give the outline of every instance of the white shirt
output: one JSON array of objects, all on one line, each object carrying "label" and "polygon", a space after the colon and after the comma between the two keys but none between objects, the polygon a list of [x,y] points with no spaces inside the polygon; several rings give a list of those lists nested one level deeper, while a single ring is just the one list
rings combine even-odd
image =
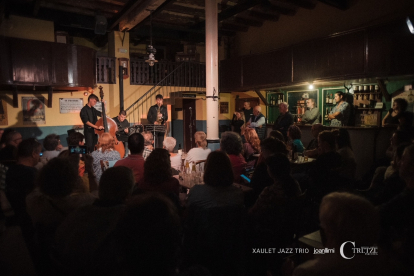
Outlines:
[{"label": "white shirt", "polygon": [[179,171],[182,164],[182,155],[178,153],[176,155],[172,156],[170,156],[171,166],[173,168]]},{"label": "white shirt", "polygon": [[187,154],[187,156],[185,160],[187,162],[196,162],[200,160],[206,160],[211,151],[211,149],[207,148],[205,149],[197,147],[198,148],[192,148]]},{"label": "white shirt", "polygon": [[[254,128],[262,126],[264,123],[265,125],[265,118],[264,116],[262,117],[256,122],[251,122],[251,119],[249,119],[251,129],[252,128]],[[255,118],[257,117],[256,115]]]}]

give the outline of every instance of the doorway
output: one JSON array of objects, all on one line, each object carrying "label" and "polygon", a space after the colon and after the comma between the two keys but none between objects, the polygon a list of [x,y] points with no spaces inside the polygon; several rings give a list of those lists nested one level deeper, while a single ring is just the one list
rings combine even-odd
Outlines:
[{"label": "doorway", "polygon": [[183,141],[184,145],[183,150],[187,153],[191,148],[195,147],[194,136],[195,131],[196,133],[196,108],[195,99],[183,99]]}]

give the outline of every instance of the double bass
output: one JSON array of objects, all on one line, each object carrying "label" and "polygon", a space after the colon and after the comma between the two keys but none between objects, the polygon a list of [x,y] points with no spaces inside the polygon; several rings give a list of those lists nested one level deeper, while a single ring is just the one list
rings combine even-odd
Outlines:
[{"label": "double bass", "polygon": [[103,87],[99,86],[101,102],[102,102],[102,116],[97,122],[95,125],[99,127],[99,126],[103,126],[104,128],[103,130],[95,129],[95,134],[99,135],[103,133],[103,132],[108,133],[113,137],[115,142],[114,149],[119,152],[119,153],[122,159],[125,155],[125,148],[122,142],[118,141],[116,137],[116,133],[118,130],[117,124],[116,123],[112,118],[106,117],[105,106],[103,103],[104,94],[103,91]]}]

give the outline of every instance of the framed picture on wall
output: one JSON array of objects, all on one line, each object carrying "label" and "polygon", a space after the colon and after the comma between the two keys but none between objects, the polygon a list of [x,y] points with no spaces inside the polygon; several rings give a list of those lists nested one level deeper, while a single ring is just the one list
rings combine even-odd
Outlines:
[{"label": "framed picture on wall", "polygon": [[44,97],[22,97],[23,119],[23,124],[26,125],[30,125],[45,124],[45,110]]},{"label": "framed picture on wall", "polygon": [[229,113],[229,103],[227,102],[221,102],[220,105],[220,114],[225,114]]}]

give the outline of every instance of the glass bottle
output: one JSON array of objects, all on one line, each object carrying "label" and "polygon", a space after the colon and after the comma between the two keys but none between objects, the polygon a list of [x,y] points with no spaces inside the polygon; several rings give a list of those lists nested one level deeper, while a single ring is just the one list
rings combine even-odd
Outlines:
[{"label": "glass bottle", "polygon": [[333,96],[334,95],[330,94],[329,103],[332,104],[333,102]]}]

